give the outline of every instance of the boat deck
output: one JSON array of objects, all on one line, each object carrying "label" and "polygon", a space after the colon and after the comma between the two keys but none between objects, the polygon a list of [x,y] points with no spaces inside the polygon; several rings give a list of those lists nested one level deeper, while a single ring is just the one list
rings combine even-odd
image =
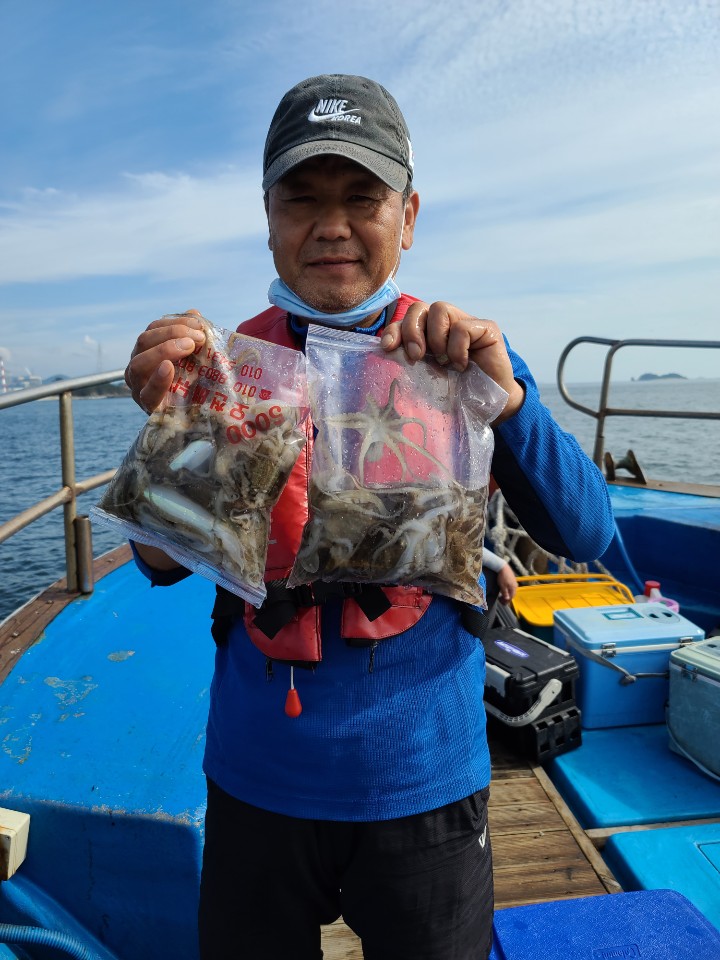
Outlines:
[{"label": "boat deck", "polygon": [[[66,579],[62,578],[26,603],[0,624],[0,684],[5,679],[24,652],[38,640],[49,623],[67,606],[81,595],[68,592]],[[93,578],[95,583],[107,574],[129,562],[132,556],[130,546],[124,545],[94,560],[93,565]]]},{"label": "boat deck", "polygon": [[[621,888],[557,791],[543,769],[517,758],[500,743],[491,743],[493,770],[489,815],[493,853],[496,909],[526,904],[620,892]],[[323,930],[322,944],[325,960],[362,960],[360,941],[340,920]]]},{"label": "boat deck", "polygon": [[[490,801],[490,822],[494,862],[496,908],[617,892],[620,888],[591,841],[584,832],[542,768],[519,759],[499,743],[492,743],[491,749],[493,760],[493,782]],[[0,683],[26,648],[37,641],[49,623],[73,598],[66,594],[62,580],[30,602],[0,626]],[[360,960],[362,954],[359,939],[339,920],[323,931],[323,947],[326,960]],[[97,580],[124,564],[129,559],[129,549],[124,547],[96,561],[95,574]]]}]

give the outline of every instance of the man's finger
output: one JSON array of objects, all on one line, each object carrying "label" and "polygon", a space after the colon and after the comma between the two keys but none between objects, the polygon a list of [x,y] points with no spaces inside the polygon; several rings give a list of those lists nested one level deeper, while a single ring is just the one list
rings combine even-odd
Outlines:
[{"label": "man's finger", "polygon": [[[149,328],[139,336],[131,355],[133,359],[151,351],[156,351],[160,353],[160,361],[165,356],[173,360],[194,350],[205,341],[205,334],[200,330],[177,324],[168,327],[156,328]],[[165,345],[174,345],[167,350],[164,350]]]},{"label": "man's finger", "polygon": [[402,342],[400,323],[390,323],[385,329],[381,338],[381,345],[384,350],[389,351],[396,349]]},{"label": "man's finger", "polygon": [[139,392],[138,399],[139,404],[147,413],[151,413],[159,407],[163,401],[172,382],[174,374],[174,365],[168,360],[164,360]]},{"label": "man's finger", "polygon": [[446,351],[450,361],[457,370],[464,371],[468,364],[470,351],[476,349],[492,345],[497,341],[494,333],[486,322],[472,318],[466,323],[456,324],[451,327],[448,337]]},{"label": "man's finger", "polygon": [[381,344],[386,351],[391,351],[402,345],[409,359],[413,361],[421,359],[425,355],[426,345],[424,332],[428,309],[424,303],[414,302],[409,308],[402,320],[388,324],[383,333]]},{"label": "man's finger", "polygon": [[165,327],[175,325],[181,325],[196,329],[202,329],[203,325],[203,316],[197,311],[193,310],[180,314],[172,314],[166,315],[152,322],[148,325],[147,330]]},{"label": "man's finger", "polygon": [[421,360],[427,352],[426,329],[429,311],[427,306],[422,303],[412,303],[401,323],[402,331],[402,341],[406,354],[411,361]]}]

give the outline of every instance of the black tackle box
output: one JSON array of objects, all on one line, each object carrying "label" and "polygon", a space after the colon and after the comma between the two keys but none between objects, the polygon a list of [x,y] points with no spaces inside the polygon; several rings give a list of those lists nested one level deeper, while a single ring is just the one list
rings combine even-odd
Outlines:
[{"label": "black tackle box", "polygon": [[578,665],[572,655],[515,627],[502,625],[487,629],[482,639],[486,657],[486,681],[484,696],[489,733],[509,746],[516,752],[533,762],[542,763],[579,746],[581,742],[580,712],[575,702],[575,682],[578,676]]}]

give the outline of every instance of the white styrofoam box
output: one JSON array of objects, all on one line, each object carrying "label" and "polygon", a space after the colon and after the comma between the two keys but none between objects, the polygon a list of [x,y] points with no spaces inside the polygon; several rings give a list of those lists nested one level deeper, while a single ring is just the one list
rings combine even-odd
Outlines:
[{"label": "white styrofoam box", "polygon": [[28,814],[0,807],[0,881],[10,879],[24,860],[26,855],[30,818]]}]

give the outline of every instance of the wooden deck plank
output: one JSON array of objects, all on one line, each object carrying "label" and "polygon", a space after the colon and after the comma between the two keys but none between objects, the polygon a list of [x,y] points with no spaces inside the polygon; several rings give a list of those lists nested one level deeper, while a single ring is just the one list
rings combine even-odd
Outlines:
[{"label": "wooden deck plank", "polygon": [[361,942],[349,928],[340,919],[334,923],[322,928],[321,940],[324,960],[363,960]]},{"label": "wooden deck plank", "polygon": [[512,870],[495,870],[494,877],[496,910],[522,904],[553,901],[608,893],[593,871],[589,870],[587,862],[583,858],[581,862],[566,864],[523,864]]},{"label": "wooden deck plank", "polygon": [[507,803],[501,806],[494,806],[490,812],[491,835],[497,837],[509,833],[545,831],[543,832],[562,831],[565,826],[558,812],[550,802],[545,803],[523,804]]},{"label": "wooden deck plank", "polygon": [[499,835],[493,832],[491,823],[491,835],[494,866],[497,871],[516,864],[543,863],[574,863],[586,859],[569,831],[522,833],[507,833]]},{"label": "wooden deck plank", "polygon": [[557,789],[544,769],[540,767],[534,767],[533,771],[584,854],[590,865],[602,882],[607,892],[612,893],[622,892],[621,887],[603,860],[601,856],[579,824]]},{"label": "wooden deck plank", "polygon": [[516,776],[504,780],[493,779],[488,807],[492,809],[496,807],[505,806],[509,803],[520,805],[531,805],[548,802],[548,798],[541,785],[528,768],[524,777]]}]

